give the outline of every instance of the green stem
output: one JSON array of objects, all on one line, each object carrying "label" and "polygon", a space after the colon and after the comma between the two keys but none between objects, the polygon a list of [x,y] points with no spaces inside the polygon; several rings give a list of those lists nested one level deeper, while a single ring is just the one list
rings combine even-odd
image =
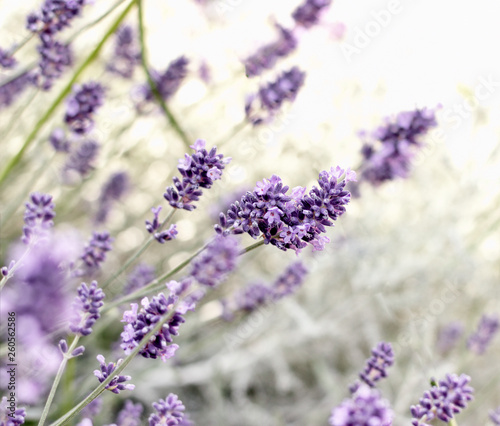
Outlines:
[{"label": "green stem", "polygon": [[254,244],[247,247],[240,251],[240,255],[247,253],[265,244],[265,241],[263,240],[260,241]]},{"label": "green stem", "polygon": [[68,361],[71,356],[71,352],[75,349],[80,337],[77,335],[73,341],[66,354],[63,355],[63,360],[62,360],[55,378],[46,403],[41,416],[38,426],[43,426],[48,414],[59,383],[61,379]]},{"label": "green stem", "polygon": [[39,132],[55,111],[59,105],[71,91],[72,87],[82,73],[97,57],[102,48],[110,36],[114,33],[135,3],[135,1],[131,1],[124,11],[119,16],[105,34],[99,43],[90,54],[78,68],[70,80],[39,120],[35,125],[33,129],[26,139],[23,145],[16,155],[10,160],[0,174],[0,185],[2,185],[11,171],[21,160],[25,152],[35,139]]},{"label": "green stem", "polygon": [[[154,236],[150,236],[146,241],[122,266],[122,267],[109,278],[101,285],[101,288],[104,289],[112,283],[149,247],[154,240]],[[160,230],[169,222],[175,213],[177,209],[172,209],[166,219],[164,220],[159,229]]]},{"label": "green stem", "polygon": [[457,423],[455,418],[452,418],[448,423],[449,426],[458,426],[458,423]]},{"label": "green stem", "polygon": [[145,41],[145,32],[143,22],[143,13],[142,0],[136,0],[138,7],[139,35],[141,50],[141,60],[143,68],[147,77],[148,83],[154,96],[160,105],[169,123],[180,137],[188,149],[190,146],[190,140],[184,131],[180,126],[174,115],[172,113],[167,106],[156,85],[150,73],[147,59],[147,55]]}]

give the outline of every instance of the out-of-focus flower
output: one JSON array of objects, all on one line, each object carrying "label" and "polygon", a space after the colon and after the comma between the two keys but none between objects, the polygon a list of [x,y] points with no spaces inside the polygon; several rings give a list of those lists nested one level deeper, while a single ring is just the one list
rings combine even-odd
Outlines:
[{"label": "out-of-focus flower", "polygon": [[482,355],[487,349],[491,341],[497,333],[499,329],[500,325],[500,321],[497,315],[493,315],[489,316],[487,315],[483,315],[479,323],[477,330],[469,337],[467,341],[467,345],[468,349],[477,354]]},{"label": "out-of-focus flower", "polygon": [[0,48],[0,67],[7,69],[10,69],[15,67],[17,63],[17,61],[13,57],[8,50],[3,50],[5,49]]},{"label": "out-of-focus flower", "polygon": [[[247,120],[255,126],[271,121],[274,116],[279,112],[282,106],[285,101],[293,102],[297,95],[305,80],[305,72],[301,71],[298,67],[294,67],[287,71],[281,73],[276,80],[261,87],[256,95],[250,95],[247,99],[245,105],[245,113]],[[258,106],[255,104],[258,100]]]},{"label": "out-of-focus flower", "polygon": [[26,72],[12,79],[7,82],[0,85],[0,110],[9,106],[17,99],[28,86],[34,84],[35,80],[34,74],[30,72]]},{"label": "out-of-focus flower", "polygon": [[124,289],[124,294],[129,294],[151,282],[155,277],[155,268],[149,265],[144,264],[140,264],[135,267],[128,277],[127,282]]},{"label": "out-of-focus flower", "polygon": [[344,400],[341,405],[333,409],[328,423],[332,426],[392,426],[393,413],[387,401],[382,399],[378,391],[362,384],[350,399]]},{"label": "out-of-focus flower", "polygon": [[16,426],[21,425],[25,423],[26,412],[24,408],[17,408],[17,406],[14,406],[14,410],[11,410],[10,405],[8,401],[6,396],[3,396],[0,402],[0,425],[4,426]]},{"label": "out-of-focus flower", "polygon": [[66,136],[64,129],[58,128],[53,130],[49,137],[49,141],[52,146],[56,152],[63,152],[68,153],[70,149],[70,143]]},{"label": "out-of-focus flower", "polygon": [[168,426],[182,425],[186,426],[192,424],[186,419],[185,407],[177,395],[171,393],[164,399],[166,400],[160,399],[159,401],[152,404],[156,412],[151,414],[149,418],[149,426],[169,425]]},{"label": "out-of-focus flower", "polygon": [[70,26],[71,21],[76,17],[79,16],[86,0],[45,0],[39,12],[31,13],[27,18],[27,29],[33,32],[39,33],[42,35],[52,35]]},{"label": "out-of-focus flower", "polygon": [[92,327],[99,318],[100,316],[100,309],[103,305],[102,299],[104,299],[105,295],[101,289],[97,287],[97,282],[93,281],[88,287],[85,282],[81,284],[78,289],[78,294],[73,305],[73,316],[70,327],[72,332],[84,336],[89,335],[92,331]]},{"label": "out-of-focus flower", "polygon": [[473,399],[473,393],[474,389],[467,384],[470,382],[470,377],[464,374],[459,375],[453,374],[447,374],[445,379],[439,381],[439,385],[434,385],[431,389],[425,392],[418,405],[411,406],[411,413],[413,418],[412,423],[413,426],[427,426],[427,422],[438,419],[444,422],[448,422],[464,409],[465,409],[469,401]]},{"label": "out-of-focus flower", "polygon": [[53,225],[53,219],[55,215],[54,209],[55,205],[52,201],[52,197],[50,194],[46,194],[35,192],[30,195],[31,202],[25,203],[26,209],[24,215],[25,226],[23,228],[23,234],[22,241],[26,244],[36,244],[41,239],[48,237],[48,231]]},{"label": "out-of-focus flower", "polygon": [[132,78],[134,71],[136,65],[140,63],[140,52],[134,32],[131,26],[127,25],[122,25],[116,32],[116,39],[114,51],[114,54],[110,61],[106,67],[107,70],[113,73],[128,79]]},{"label": "out-of-focus flower", "polygon": [[92,236],[89,242],[86,246],[83,254],[81,258],[87,266],[91,269],[96,269],[100,267],[100,264],[104,262],[106,258],[106,253],[112,249],[112,245],[113,239],[108,232],[98,232],[94,231]]},{"label": "out-of-focus flower", "polygon": [[169,229],[167,230],[155,232],[161,228],[161,223],[158,217],[162,208],[163,207],[159,206],[151,209],[154,215],[153,221],[146,220],[145,222],[147,231],[152,234],[157,241],[162,244],[168,241],[175,239],[178,232],[175,224],[170,225]]},{"label": "out-of-focus flower", "polygon": [[495,426],[500,426],[500,406],[495,410],[491,410],[489,413],[490,420],[492,421]]},{"label": "out-of-focus flower", "polygon": [[99,199],[99,208],[95,219],[97,223],[101,224],[105,222],[113,203],[121,199],[129,189],[130,181],[128,174],[125,172],[117,172],[112,174],[103,186]]},{"label": "out-of-focus flower", "polygon": [[82,177],[86,175],[94,168],[93,164],[98,154],[100,148],[98,143],[92,140],[86,140],[79,144],[70,154],[64,166],[64,171],[74,171],[81,175]]},{"label": "out-of-focus flower", "polygon": [[331,0],[306,0],[303,4],[296,9],[292,14],[292,16],[295,21],[297,25],[302,26],[306,28],[310,28],[318,23],[321,15],[331,4]]},{"label": "out-of-focus flower", "polygon": [[462,335],[464,331],[464,325],[460,322],[456,321],[448,324],[441,329],[438,338],[437,345],[438,349],[441,353],[445,353],[449,351],[456,344],[458,340]]},{"label": "out-of-focus flower", "polygon": [[[117,363],[109,362],[111,363],[106,364],[104,356],[99,354],[97,358],[100,364],[100,370],[94,370],[94,374],[98,379],[100,383],[104,382],[115,371],[116,367],[120,365],[123,360],[118,360]],[[122,390],[133,390],[136,386],[132,384],[125,384],[125,382],[131,380],[131,376],[119,375],[114,377],[111,381],[105,388],[118,395]]]},{"label": "out-of-focus flower", "polygon": [[98,108],[104,104],[104,95],[105,91],[103,86],[97,82],[91,81],[80,86],[74,86],[72,95],[68,97],[65,117],[65,121],[74,133],[79,134],[86,134],[93,128],[94,122],[94,115]]},{"label": "out-of-focus flower", "polygon": [[41,43],[38,47],[38,51],[40,55],[39,67],[35,74],[38,86],[43,90],[50,90],[54,83],[54,81],[61,77],[61,76],[66,69],[72,65],[73,61],[73,54],[70,46],[57,41],[50,37],[41,37]]}]

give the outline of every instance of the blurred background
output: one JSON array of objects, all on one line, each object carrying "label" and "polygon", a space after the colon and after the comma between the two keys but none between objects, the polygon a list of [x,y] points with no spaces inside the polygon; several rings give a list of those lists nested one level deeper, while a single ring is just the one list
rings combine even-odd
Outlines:
[{"label": "blurred background", "polygon": [[[491,2],[461,3],[448,1],[334,1],[317,26],[300,32],[298,49],[260,77],[248,79],[241,61],[275,38],[274,23],[292,27],[291,14],[301,1],[219,0],[173,2],[149,0],[144,1],[147,52],[152,68],[161,69],[183,54],[189,59],[189,74],[168,105],[191,141],[201,138],[232,159],[221,180],[202,196],[196,211],[177,214],[178,240],[151,249],[141,258],[160,273],[176,266],[212,236],[218,213],[264,178],[278,174],[288,186],[313,186],[320,171],[338,165],[356,170],[360,166],[361,130],[370,132],[383,123],[385,117],[416,108],[437,108],[438,126],[423,139],[426,145],[416,156],[410,177],[389,182],[375,188],[363,183],[360,196],[351,200],[346,213],[327,234],[332,241],[321,253],[305,249],[299,256],[267,245],[244,256],[237,271],[193,313],[188,314],[177,341],[181,349],[169,363],[137,358],[127,371],[137,388],[129,397],[147,406],[171,392],[177,393],[197,425],[326,425],[332,408],[349,396],[349,389],[378,341],[392,342],[396,362],[379,387],[395,411],[394,425],[409,424],[409,406],[418,402],[431,377],[442,378],[446,373],[469,374],[476,392],[475,399],[459,418],[459,425],[488,424],[487,411],[500,405],[500,338],[494,339],[484,355],[473,355],[464,344],[484,314],[500,315],[499,261],[500,257],[500,169],[499,144],[500,70],[496,52],[500,29]],[[89,177],[68,181],[60,177],[64,158],[55,155],[47,140],[51,131],[62,124],[63,110],[57,110],[2,191],[2,264],[8,263],[8,246],[22,234],[22,203],[32,189],[53,194],[56,204],[56,228],[79,233],[82,243],[92,231],[102,185],[113,172],[127,171],[131,184],[129,192],[114,206],[104,227],[116,238],[102,275],[107,278],[145,238],[144,219],[150,219],[150,207],[167,204],[161,197],[187,147],[159,111],[139,116],[132,101],[137,86],[146,80],[139,66],[131,80],[121,80],[103,70],[113,51],[112,40],[78,81],[99,80],[107,89],[105,103],[96,117],[95,135],[102,148]],[[222,321],[220,300],[250,282],[275,280],[291,262],[301,259],[310,272],[296,295],[232,322]],[[273,122],[255,128],[245,122],[244,99],[282,71],[295,65],[307,73],[305,83],[297,97]],[[3,163],[17,152],[36,120],[72,74],[70,69],[49,93],[25,93],[11,108],[0,111]],[[26,37],[25,16],[40,6],[40,1],[0,2],[0,46],[18,43]],[[95,354],[111,350],[121,328],[118,310],[114,320],[100,326],[100,340],[75,367],[83,389],[92,385]],[[75,57],[83,59],[102,37],[113,18],[109,16],[74,40]],[[100,0],[86,6],[83,15],[71,25],[74,31],[104,14],[115,2]],[[93,424],[110,424],[127,395],[104,395],[105,409]],[[439,332],[456,321],[462,325],[462,335],[450,348],[440,345]],[[25,65],[36,59],[35,44],[28,44],[15,56]],[[136,12],[132,12],[126,22],[137,27]],[[242,236],[243,247],[254,241],[246,235]]]}]

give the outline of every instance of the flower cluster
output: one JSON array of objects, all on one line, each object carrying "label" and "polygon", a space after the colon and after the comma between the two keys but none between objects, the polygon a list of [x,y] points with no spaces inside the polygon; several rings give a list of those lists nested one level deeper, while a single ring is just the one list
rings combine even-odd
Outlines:
[{"label": "flower cluster", "polygon": [[351,398],[343,401],[341,405],[333,409],[329,421],[330,426],[359,426],[363,425],[392,426],[393,413],[387,401],[381,398],[380,394],[376,389],[372,389],[365,385],[361,385]]},{"label": "flower cluster", "polygon": [[92,236],[88,244],[84,247],[84,252],[81,257],[81,258],[89,269],[96,269],[100,267],[100,264],[104,262],[106,258],[106,252],[112,250],[112,245],[113,239],[108,232],[98,232],[94,231]]},{"label": "flower cluster", "polygon": [[5,69],[10,69],[15,67],[17,63],[17,61],[13,57],[8,50],[3,50],[5,49],[0,48],[0,67],[4,68]]},{"label": "flower cluster", "polygon": [[12,411],[10,405],[6,396],[3,396],[0,402],[0,425],[11,426],[17,426],[21,425],[25,423],[26,412],[24,408],[17,408],[14,404],[14,408]]},{"label": "flower cluster", "polygon": [[163,207],[159,206],[151,209],[154,215],[153,221],[145,220],[147,231],[154,236],[157,241],[162,244],[168,241],[175,239],[178,232],[175,224],[171,225],[168,230],[160,231],[162,225],[159,219],[159,214],[162,208]]},{"label": "flower cluster", "polygon": [[439,352],[444,353],[448,352],[456,344],[458,340],[464,332],[464,325],[460,322],[451,322],[441,329],[438,337],[437,346]]},{"label": "flower cluster", "polygon": [[191,422],[188,422],[185,413],[185,407],[177,395],[171,393],[164,399],[166,400],[161,399],[157,402],[154,402],[152,405],[156,412],[151,414],[149,418],[149,426],[166,425],[170,426],[181,425],[187,426]]},{"label": "flower cluster", "polygon": [[361,151],[363,159],[363,163],[361,167],[361,177],[373,185],[378,185],[386,181],[399,177],[406,178],[410,170],[411,162],[417,149],[422,146],[420,139],[433,127],[437,125],[434,110],[423,108],[399,113],[396,118],[386,118],[386,124],[378,128],[369,136],[369,140],[364,144]]},{"label": "flower cluster", "polygon": [[86,134],[92,129],[94,122],[93,117],[98,108],[103,105],[105,91],[102,85],[97,82],[91,81],[79,86],[73,87],[73,93],[68,99],[65,117],[65,121],[74,133],[79,134]]},{"label": "flower cluster", "polygon": [[216,232],[223,235],[236,234],[247,232],[254,238],[263,237],[266,244],[270,243],[283,250],[292,249],[297,251],[311,244],[315,250],[322,250],[329,239],[321,234],[326,233],[326,226],[333,226],[333,222],[345,212],[345,206],[350,200],[350,193],[345,190],[346,183],[355,180],[355,172],[337,167],[319,174],[318,182],[319,186],[315,186],[306,194],[306,188],[298,187],[293,189],[290,195],[287,194],[289,187],[284,185],[279,177],[275,175],[258,183],[252,192],[248,192],[238,201],[231,205],[226,214],[220,213],[220,224],[215,225]]},{"label": "flower cluster", "polygon": [[78,289],[78,294],[73,304],[73,318],[70,326],[71,332],[85,336],[89,335],[92,331],[92,326],[100,318],[100,309],[103,305],[102,301],[105,296],[104,292],[97,286],[97,282],[93,281],[89,287],[84,283],[81,284]]},{"label": "flower cluster", "polygon": [[[117,363],[111,362],[107,365],[104,356],[99,354],[97,358],[100,364],[100,370],[94,370],[94,374],[98,379],[100,383],[103,383],[116,369],[123,361],[122,359],[118,360]],[[131,376],[119,375],[114,376],[110,383],[107,384],[105,388],[113,393],[118,394],[124,390],[133,390],[136,386],[132,384],[125,384],[125,382],[131,380]]]},{"label": "flower cluster", "polygon": [[106,69],[113,73],[128,79],[132,78],[135,67],[140,61],[140,52],[136,42],[134,32],[131,26],[127,25],[124,25],[117,30],[116,35],[116,41],[112,60],[107,64]]},{"label": "flower cluster", "polygon": [[34,83],[35,79],[34,74],[30,72],[25,72],[16,77],[9,80],[4,83],[2,82],[0,85],[0,110],[9,106],[17,99],[28,86]]},{"label": "flower cluster", "polygon": [[53,218],[55,217],[54,206],[51,195],[35,192],[30,195],[31,202],[25,203],[26,209],[24,215],[25,226],[23,228],[23,234],[22,241],[26,244],[35,244],[39,239],[47,236],[47,230],[53,226]]},{"label": "flower cluster", "polygon": [[111,175],[108,180],[103,186],[99,199],[99,208],[95,220],[97,223],[101,224],[105,222],[113,202],[120,200],[129,189],[129,175],[125,172],[116,172]]},{"label": "flower cluster", "polygon": [[[305,72],[301,71],[298,67],[294,67],[280,74],[276,80],[264,86],[261,86],[257,94],[248,97],[245,104],[245,114],[249,122],[256,126],[270,121],[279,111],[285,101],[293,102],[297,95],[305,80]],[[258,99],[259,105],[255,105]]]},{"label": "flower cluster", "polygon": [[31,13],[27,18],[27,29],[40,34],[51,35],[59,32],[65,28],[70,26],[70,22],[76,17],[80,15],[81,10],[85,3],[85,0],[74,0],[70,1],[64,0],[46,0],[38,13]]},{"label": "flower cluster", "polygon": [[411,406],[411,413],[413,417],[412,426],[428,426],[428,422],[436,418],[444,422],[448,422],[452,419],[466,407],[468,402],[473,399],[473,388],[468,385],[470,381],[470,377],[464,374],[459,375],[453,374],[447,374],[445,379],[439,381],[439,385],[434,385],[431,389],[425,392],[420,400],[418,405]]},{"label": "flower cluster", "polygon": [[483,315],[481,319],[477,329],[475,333],[470,336],[467,341],[467,345],[468,349],[477,354],[481,355],[485,352],[494,336],[498,331],[500,327],[500,321],[498,317],[494,315],[489,316]]},{"label": "flower cluster", "polygon": [[230,156],[225,158],[222,154],[216,154],[217,150],[214,146],[209,152],[205,148],[206,141],[198,140],[191,147],[195,152],[191,155],[186,154],[184,159],[179,160],[178,170],[182,176],[182,180],[177,177],[173,177],[173,186],[167,187],[164,197],[169,203],[173,207],[177,209],[184,209],[190,211],[197,207],[192,203],[198,200],[202,193],[201,188],[210,189],[214,182],[222,177],[222,171],[231,160]]},{"label": "flower cluster", "polygon": [[[148,334],[156,325],[160,321],[164,321],[166,315],[170,315],[173,305],[177,302],[178,297],[172,294],[167,297],[161,293],[150,300],[146,297],[141,302],[142,308],[138,312],[138,305],[134,303],[131,306],[131,310],[124,313],[122,321],[126,323],[124,330],[121,334],[122,340],[121,347],[128,356],[139,344],[146,334]],[[178,328],[185,321],[181,314],[175,311],[168,320],[164,322],[159,332],[151,338],[149,342],[140,350],[139,354],[146,358],[151,358],[155,359],[160,357],[164,362],[175,355],[178,345],[172,343],[172,336],[178,335]]]},{"label": "flower cluster", "polygon": [[211,287],[215,287],[232,271],[236,268],[238,256],[240,252],[239,245],[236,239],[217,236],[213,241],[209,243],[205,251],[197,258],[193,262],[190,275],[196,279],[200,284]]},{"label": "flower cluster", "polygon": [[41,44],[37,47],[40,57],[39,67],[36,76],[37,85],[44,90],[50,90],[56,80],[61,77],[64,71],[73,64],[73,54],[69,45],[60,42],[56,40],[50,35],[41,35],[40,38]]},{"label": "flower cluster", "polygon": [[297,25],[309,28],[315,25],[319,22],[320,15],[330,6],[332,0],[306,0],[305,3],[298,7],[292,14],[292,16],[295,21]]},{"label": "flower cluster", "polygon": [[260,75],[265,70],[271,69],[279,59],[287,56],[297,48],[297,41],[292,31],[289,30],[277,24],[276,26],[279,32],[279,39],[262,47],[255,53],[244,60],[245,70],[247,77],[251,78]]},{"label": "flower cluster", "polygon": [[64,166],[64,171],[76,171],[79,175],[84,176],[90,172],[94,168],[93,164],[98,154],[100,148],[98,143],[92,140],[86,140],[82,142],[70,153]]},{"label": "flower cluster", "polygon": [[[360,379],[370,387],[375,387],[377,381],[387,376],[387,368],[393,365],[394,361],[394,353],[390,343],[379,342],[376,347],[372,349],[372,355],[366,362],[365,368],[359,375]],[[357,383],[351,388],[351,393],[360,385]]]}]

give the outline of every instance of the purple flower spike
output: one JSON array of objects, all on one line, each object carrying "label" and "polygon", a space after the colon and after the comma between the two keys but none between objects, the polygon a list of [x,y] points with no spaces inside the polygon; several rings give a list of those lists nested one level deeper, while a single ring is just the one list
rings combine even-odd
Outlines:
[{"label": "purple flower spike", "polygon": [[[297,66],[279,75],[276,81],[270,83],[265,86],[261,86],[257,95],[251,95],[247,100],[245,106],[245,113],[248,120],[255,126],[271,121],[274,116],[278,113],[285,101],[293,102],[297,95],[305,80],[305,72],[301,71]],[[258,99],[259,106],[254,105]]]},{"label": "purple flower spike", "polygon": [[84,336],[91,334],[93,325],[100,316],[100,309],[103,305],[102,299],[104,299],[105,295],[101,289],[97,287],[97,282],[93,281],[89,287],[84,283],[81,284],[78,289],[78,294],[73,304],[73,318],[70,326],[71,332]]},{"label": "purple flower spike", "polygon": [[17,63],[17,61],[12,56],[8,50],[3,50],[5,49],[0,48],[0,67],[4,68],[5,69],[10,69],[15,67]]},{"label": "purple flower spike", "polygon": [[394,361],[394,353],[390,343],[380,342],[376,347],[372,349],[372,357],[367,360],[365,368],[359,375],[362,381],[371,387],[375,387],[375,383],[381,379],[387,376],[387,368],[393,365]]},{"label": "purple flower spike", "polygon": [[4,84],[0,84],[0,110],[13,104],[16,100],[28,86],[34,84],[35,80],[34,73],[26,72],[11,80]]},{"label": "purple flower spike", "polygon": [[491,341],[494,337],[498,331],[500,326],[500,321],[498,316],[492,315],[491,316],[483,315],[481,319],[477,329],[475,333],[470,336],[467,341],[467,348],[478,355],[482,355],[487,349]]},{"label": "purple flower spike", "polygon": [[439,381],[439,385],[435,385],[428,391],[424,392],[423,396],[420,400],[418,405],[411,406],[412,422],[412,426],[426,426],[428,421],[431,421],[436,418],[444,422],[448,422],[464,409],[469,401],[473,399],[473,393],[474,389],[467,384],[470,382],[470,377],[464,374],[458,376],[455,374],[447,374],[445,379]]},{"label": "purple flower spike", "polygon": [[82,9],[85,3],[85,0],[45,0],[39,12],[28,15],[27,22],[27,29],[33,32],[38,32],[42,35],[52,35],[70,26],[70,22],[76,17],[80,15]]},{"label": "purple flower spike", "polygon": [[53,225],[53,218],[55,217],[54,206],[51,195],[35,192],[30,195],[31,202],[27,202],[24,217],[25,226],[23,228],[23,234],[22,241],[26,244],[35,244],[40,238],[44,238],[48,235],[48,231]]},{"label": "purple flower spike", "polygon": [[320,16],[324,11],[324,10],[330,6],[332,0],[306,0],[304,4],[298,7],[292,14],[292,16],[295,21],[297,25],[302,26],[306,28],[310,28],[315,25],[319,22]]},{"label": "purple flower spike", "polygon": [[156,411],[156,413],[151,414],[149,418],[149,426],[153,426],[164,425],[168,426],[185,425],[185,407],[177,395],[170,393],[165,400],[160,399],[159,401],[152,404],[153,407]]},{"label": "purple flower spike", "polygon": [[321,250],[329,238],[319,235],[326,232],[326,226],[333,226],[333,222],[345,212],[345,206],[350,200],[350,193],[344,189],[347,182],[355,180],[355,173],[338,167],[320,173],[318,181],[319,187],[313,187],[305,196],[305,188],[296,189],[289,195],[287,194],[289,187],[284,185],[281,179],[275,175],[258,183],[252,192],[247,192],[240,201],[232,204],[226,214],[221,213],[218,225],[214,225],[216,232],[223,235],[248,233],[255,239],[262,236],[265,242],[274,245],[283,250],[292,249],[298,252],[309,244],[316,250]]},{"label": "purple flower spike", "polygon": [[93,164],[98,154],[100,146],[93,140],[88,140],[82,142],[76,149],[71,152],[64,166],[65,171],[73,170],[83,177],[89,173],[94,168]]},{"label": "purple flower spike", "polygon": [[393,413],[388,402],[382,399],[378,391],[363,384],[350,399],[344,400],[341,405],[333,409],[328,423],[332,426],[392,426]]},{"label": "purple flower spike", "polygon": [[288,266],[282,274],[278,278],[274,283],[272,288],[274,300],[278,300],[286,296],[295,292],[297,288],[301,286],[308,271],[302,262],[298,261]]},{"label": "purple flower spike", "polygon": [[37,47],[40,57],[39,68],[36,75],[37,83],[41,89],[46,91],[50,90],[56,80],[61,77],[65,70],[73,64],[73,54],[70,46],[59,42],[48,36],[43,36],[41,39],[42,44]]},{"label": "purple flower spike", "polygon": [[254,311],[257,308],[269,302],[272,297],[273,292],[271,288],[264,284],[260,283],[256,283],[248,286],[237,293],[235,297],[235,306],[237,310],[242,310],[248,312]]},{"label": "purple flower spike", "polygon": [[65,121],[75,134],[86,134],[92,129],[94,122],[93,116],[99,107],[103,105],[105,91],[102,85],[99,83],[91,81],[73,89],[73,93],[69,98],[67,102],[67,108],[65,117]]},{"label": "purple flower spike", "polygon": [[100,267],[100,264],[104,262],[106,258],[106,253],[112,249],[111,243],[113,242],[113,239],[108,232],[104,232],[100,233],[94,231],[92,237],[90,241],[84,249],[84,253],[81,258],[89,268],[96,269]]},{"label": "purple flower spike", "polygon": [[261,47],[258,51],[244,60],[245,69],[247,77],[251,78],[259,75],[264,71],[272,68],[280,57],[282,58],[287,56],[294,51],[297,45],[297,41],[292,31],[286,29],[277,24],[276,26],[279,33],[279,38],[274,42]]},{"label": "purple flower spike", "polygon": [[12,411],[9,404],[6,396],[1,398],[0,407],[0,425],[11,426],[17,426],[21,425],[25,423],[26,412],[24,408],[18,408],[14,405],[14,411]]},{"label": "purple flower spike", "polygon": [[[141,301],[142,307],[138,313],[138,304],[131,304],[132,309],[124,313],[122,322],[126,323],[124,330],[121,334],[122,339],[121,348],[124,349],[126,355],[130,354],[148,332],[154,328],[157,323],[171,311],[172,307],[178,300],[177,296],[171,295],[167,298],[162,292],[157,296],[153,297],[151,301],[146,297]],[[185,321],[180,313],[175,312],[171,318],[163,324],[162,328],[139,352],[143,357],[157,359],[159,356],[164,362],[175,355],[178,345],[171,343],[173,339],[172,336],[178,335],[178,327]]]},{"label": "purple flower spike", "polygon": [[192,202],[197,201],[202,194],[201,188],[209,189],[213,185],[214,181],[220,179],[224,168],[230,162],[231,158],[216,153],[217,149],[214,146],[209,152],[205,148],[205,141],[201,140],[197,140],[195,144],[190,147],[196,151],[191,155],[186,154],[184,159],[179,160],[178,170],[182,176],[182,180],[177,177],[172,178],[174,185],[167,188],[164,197],[172,207],[179,209],[184,209],[190,211],[197,207]]},{"label": "purple flower spike", "polygon": [[135,36],[134,32],[131,26],[127,25],[124,25],[117,30],[116,35],[116,41],[113,58],[107,66],[106,69],[113,73],[128,79],[132,78],[135,67],[140,61],[140,53]]},{"label": "purple flower spike", "polygon": [[[134,404],[131,400],[126,400],[124,405],[117,417],[117,421],[115,426],[141,426],[141,416],[143,411],[143,407],[141,403]],[[108,426],[113,426],[112,424]]]},{"label": "purple flower spike", "polygon": [[495,426],[500,426],[500,406],[495,410],[491,410],[489,413],[490,420],[492,421]]},{"label": "purple flower spike", "polygon": [[63,129],[57,128],[51,133],[49,137],[49,141],[52,146],[56,152],[69,152],[70,148],[70,144],[67,138]]},{"label": "purple flower spike", "polygon": [[154,215],[153,221],[151,222],[147,220],[145,222],[147,231],[152,234],[157,241],[162,244],[168,241],[175,239],[178,232],[175,224],[171,225],[168,230],[157,232],[156,231],[161,227],[161,223],[158,217],[162,207],[158,206],[157,208],[151,208]]},{"label": "purple flower spike", "polygon": [[107,182],[103,186],[99,199],[99,209],[96,215],[96,222],[100,224],[104,223],[106,220],[113,203],[120,200],[128,190],[130,185],[128,173],[124,172],[118,172],[111,175]]},{"label": "purple flower spike", "polygon": [[[114,371],[123,361],[122,359],[118,360],[117,363],[110,362],[107,366],[103,355],[100,354],[96,357],[100,364],[100,370],[94,370],[94,374],[98,379],[100,383],[104,382]],[[120,391],[127,390],[133,390],[136,386],[132,384],[123,384],[127,381],[131,380],[130,376],[119,375],[114,377],[111,381],[105,388],[116,394],[120,394]]]},{"label": "purple flower spike", "polygon": [[226,276],[236,268],[238,258],[240,250],[239,245],[236,239],[219,236],[209,244],[204,252],[197,258],[193,262],[190,275],[196,279],[199,283],[210,287],[214,287],[224,280]]}]

